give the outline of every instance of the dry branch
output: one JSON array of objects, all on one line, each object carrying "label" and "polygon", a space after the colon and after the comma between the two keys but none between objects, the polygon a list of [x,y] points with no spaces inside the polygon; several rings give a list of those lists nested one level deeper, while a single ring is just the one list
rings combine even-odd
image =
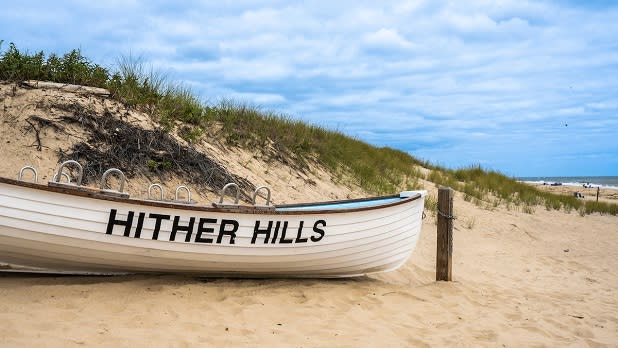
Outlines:
[{"label": "dry branch", "polygon": [[183,145],[162,129],[146,130],[119,119],[108,112],[97,115],[90,110],[84,110],[73,105],[70,107],[58,104],[55,108],[68,111],[68,115],[60,117],[61,121],[78,125],[84,128],[88,134],[87,141],[74,144],[70,149],[58,150],[59,160],[64,161],[70,159],[79,161],[84,167],[84,183],[97,182],[104,171],[112,167],[120,169],[129,177],[141,174],[148,176],[157,175],[162,182],[169,174],[183,179],[199,188],[218,193],[225,184],[235,182],[241,189],[241,199],[249,202],[255,186],[245,178],[229,173],[224,166],[202,153],[189,146]]},{"label": "dry branch", "polygon": [[36,128],[33,123],[30,122],[30,120],[26,120],[26,122],[30,125],[30,129],[31,129],[35,132],[36,142],[36,150],[38,151],[42,151],[42,146],[40,138],[39,129]]}]

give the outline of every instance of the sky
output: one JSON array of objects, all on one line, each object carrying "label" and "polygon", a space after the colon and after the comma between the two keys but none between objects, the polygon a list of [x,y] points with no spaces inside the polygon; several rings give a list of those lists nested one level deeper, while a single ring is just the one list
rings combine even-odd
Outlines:
[{"label": "sky", "polygon": [[204,103],[215,103],[228,98],[325,128],[336,130],[377,146],[387,146],[405,151],[420,159],[453,169],[477,165],[515,177],[534,176],[618,176],[618,2],[610,1],[299,1],[88,1],[22,1],[3,1],[0,12],[0,52],[4,52],[12,41],[21,51],[63,54],[75,48],[93,62],[113,70],[124,56],[138,58],[155,71],[191,89]]}]

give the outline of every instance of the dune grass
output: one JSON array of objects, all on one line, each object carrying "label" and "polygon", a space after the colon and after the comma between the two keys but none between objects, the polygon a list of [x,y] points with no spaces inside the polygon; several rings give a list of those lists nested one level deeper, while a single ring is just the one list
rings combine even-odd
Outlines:
[{"label": "dune grass", "polygon": [[502,204],[521,206],[524,212],[534,213],[534,207],[541,205],[548,210],[561,210],[569,211],[574,210],[579,211],[581,215],[590,214],[596,212],[603,214],[618,215],[618,205],[604,202],[583,201],[575,197],[556,194],[539,190],[527,184],[519,182],[498,172],[484,170],[479,166],[471,166],[471,167],[455,170],[437,167],[436,166],[427,179],[439,185],[448,186],[464,193],[464,199],[474,202],[478,205],[491,205],[495,206]]},{"label": "dune grass", "polygon": [[[60,56],[52,54],[20,52],[12,42],[4,52],[0,40],[0,80],[17,82],[32,79],[100,87],[110,90],[112,97],[126,104],[146,112],[167,131],[175,130],[189,142],[198,142],[204,136],[215,136],[231,145],[254,149],[266,149],[272,146],[278,152],[292,159],[295,165],[303,170],[311,170],[307,163],[314,159],[331,170],[344,182],[355,184],[375,194],[390,193],[398,190],[420,188],[419,179],[426,179],[440,185],[449,186],[463,193],[465,199],[481,206],[496,206],[500,204],[522,206],[523,211],[533,212],[535,207],[541,205],[548,209],[576,210],[583,214],[599,213],[618,215],[618,204],[583,202],[575,198],[543,192],[499,173],[485,170],[478,166],[454,170],[443,168],[415,158],[404,152],[387,147],[379,148],[348,136],[343,133],[304,123],[289,116],[261,110],[249,105],[226,99],[211,105],[201,102],[190,89],[181,85],[172,83],[163,75],[145,68],[141,60],[130,57],[121,59],[114,70],[102,67],[89,61],[77,49]],[[419,166],[432,169],[427,178],[418,170]]]}]

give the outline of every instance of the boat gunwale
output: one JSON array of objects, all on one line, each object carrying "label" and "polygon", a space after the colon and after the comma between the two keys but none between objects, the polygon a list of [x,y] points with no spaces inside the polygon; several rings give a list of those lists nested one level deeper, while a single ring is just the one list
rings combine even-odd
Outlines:
[{"label": "boat gunwale", "polygon": [[[41,184],[0,177],[0,183],[56,193],[88,198],[136,205],[183,210],[210,212],[225,213],[259,214],[264,215],[304,215],[327,214],[346,213],[381,209],[395,206],[407,203],[421,198],[423,194],[417,193],[408,197],[402,197],[398,194],[345,200],[339,200],[305,203],[276,205],[274,210],[267,210],[259,206],[245,206],[241,205],[236,207],[211,207],[204,205],[193,205],[182,202],[157,201],[122,197],[110,195],[110,192],[106,190],[93,188],[82,186],[76,186],[72,187],[68,185],[58,186],[52,186]],[[280,211],[275,208],[307,207],[325,205],[333,205],[345,203],[354,203],[365,202],[390,198],[401,198],[399,201],[375,205],[359,207],[333,209],[295,210],[288,210]]]}]

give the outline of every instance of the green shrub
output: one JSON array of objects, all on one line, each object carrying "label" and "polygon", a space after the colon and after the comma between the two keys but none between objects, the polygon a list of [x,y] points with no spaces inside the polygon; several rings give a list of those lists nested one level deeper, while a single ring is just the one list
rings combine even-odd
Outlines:
[{"label": "green shrub", "polygon": [[2,53],[0,59],[0,78],[7,81],[39,80],[99,87],[106,88],[109,78],[109,74],[108,70],[96,64],[92,63],[82,55],[80,50],[72,50],[61,57],[51,54],[46,58],[42,51],[33,54],[19,51],[14,43],[10,43],[8,50]]}]

